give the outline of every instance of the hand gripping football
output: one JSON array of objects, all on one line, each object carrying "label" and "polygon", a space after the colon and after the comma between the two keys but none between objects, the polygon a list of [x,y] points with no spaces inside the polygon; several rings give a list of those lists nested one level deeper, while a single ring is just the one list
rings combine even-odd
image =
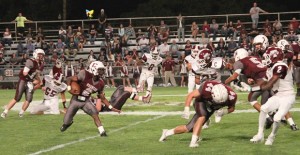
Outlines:
[{"label": "hand gripping football", "polygon": [[70,85],[71,86],[71,90],[69,92],[74,95],[78,95],[80,92],[80,87],[78,83],[73,81],[72,81]]}]

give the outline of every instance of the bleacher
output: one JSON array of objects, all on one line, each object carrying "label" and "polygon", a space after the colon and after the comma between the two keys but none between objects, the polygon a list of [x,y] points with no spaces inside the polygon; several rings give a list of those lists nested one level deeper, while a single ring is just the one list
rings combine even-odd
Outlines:
[{"label": "bleacher", "polygon": [[[148,17],[126,18],[108,18],[108,22],[114,27],[113,33],[117,33],[119,24],[122,23],[125,27],[130,23],[134,26],[136,33],[139,28],[145,33],[148,26],[153,23],[157,27],[159,26],[160,20],[164,20],[167,25],[168,25],[170,30],[168,44],[171,44],[174,39],[179,46],[181,51],[184,51],[185,42],[190,39],[191,44],[207,43],[211,40],[216,46],[220,38],[226,38],[220,34],[217,34],[216,40],[212,39],[213,34],[209,34],[209,38],[201,38],[201,32],[197,35],[197,40],[191,39],[191,32],[190,28],[193,21],[196,21],[200,30],[204,20],[206,20],[210,23],[211,19],[216,19],[219,25],[219,29],[225,22],[233,21],[235,23],[237,19],[240,19],[248,32],[251,28],[251,20],[248,14],[234,14],[230,15],[218,15],[196,16],[185,16],[185,41],[178,41],[176,22],[176,17]],[[61,25],[72,25],[81,26],[87,34],[89,26],[92,23],[96,24],[98,20],[94,19],[86,19],[88,20],[56,21],[35,21],[32,23],[26,23],[26,28],[30,27],[33,29],[33,33],[37,32],[38,27],[42,27],[46,43],[51,41],[56,42],[58,38],[58,30]],[[259,29],[262,33],[262,27],[265,19],[269,19],[272,24],[275,19],[279,19],[282,23],[284,32],[287,30],[287,26],[293,16],[298,17],[300,12],[281,12],[277,13],[261,14],[260,18]],[[94,45],[90,45],[89,41],[87,39],[87,44],[84,45],[83,51],[79,51],[75,58],[69,58],[73,65],[77,65],[77,62],[80,58],[87,59],[90,50],[94,50],[94,54],[99,55],[101,46],[105,40],[104,36],[99,35],[96,40]],[[16,32],[14,23],[0,23],[0,34],[3,34],[3,32],[6,27],[10,28],[13,36],[13,43],[10,47],[6,45],[5,46],[4,54],[7,60],[12,54],[17,52],[17,45],[20,40],[25,47],[25,41],[20,38],[16,37],[15,32]],[[8,69],[10,73],[13,69],[13,73],[12,75],[0,77],[0,82],[16,81],[18,72],[22,66],[15,66],[12,69],[10,65],[2,66],[2,72]],[[131,52],[134,48],[139,49],[136,42],[136,38],[130,37],[128,41],[128,45],[127,49]],[[46,65],[44,73],[48,72],[52,65]]]}]

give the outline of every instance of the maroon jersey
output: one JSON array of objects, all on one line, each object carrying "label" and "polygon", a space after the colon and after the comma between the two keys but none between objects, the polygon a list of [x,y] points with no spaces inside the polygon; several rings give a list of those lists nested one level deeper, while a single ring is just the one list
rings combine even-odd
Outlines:
[{"label": "maroon jersey", "polygon": [[300,48],[299,44],[295,43],[292,43],[291,46],[292,49],[294,54],[293,60],[300,60]]},{"label": "maroon jersey", "polygon": [[85,70],[81,70],[78,74],[78,78],[80,87],[80,95],[83,96],[88,97],[92,94],[97,92],[100,93],[103,91],[104,87],[104,81],[101,79],[97,80],[99,81],[94,81],[93,76],[93,74]]},{"label": "maroon jersey", "polygon": [[228,106],[230,109],[230,107],[234,107],[237,99],[237,94],[229,87],[224,84],[223,85],[226,87],[228,94],[228,100],[223,103],[215,103],[212,98],[211,91],[213,86],[219,84],[223,84],[222,83],[215,81],[207,81],[202,84],[199,89],[198,89],[201,95],[201,97],[196,100],[202,102],[206,103],[208,108],[212,110],[217,110],[223,107]]},{"label": "maroon jersey", "polygon": [[[25,81],[29,80],[33,80],[37,73],[39,69],[39,66],[38,62],[32,59],[27,59],[25,65],[26,66],[22,69],[21,69],[19,73],[19,77],[20,79]],[[23,74],[24,69],[26,67],[29,68],[28,76],[31,78],[26,80],[26,78]]]},{"label": "maroon jersey", "polygon": [[267,67],[263,65],[261,59],[257,57],[253,56],[248,56],[250,57],[246,57],[240,60],[235,62],[234,65],[234,69],[236,73],[241,74],[241,73],[245,75],[247,78],[251,78],[255,80],[262,78],[264,78],[266,74]]}]

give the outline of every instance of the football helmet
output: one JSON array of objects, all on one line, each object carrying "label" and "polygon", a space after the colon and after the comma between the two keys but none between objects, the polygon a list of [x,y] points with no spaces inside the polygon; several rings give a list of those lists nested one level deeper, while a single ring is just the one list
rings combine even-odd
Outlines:
[{"label": "football helmet", "polygon": [[211,50],[210,50],[206,48],[201,50],[200,51],[198,57],[199,58],[198,62],[200,67],[204,68],[205,67],[210,63],[212,58],[212,54]]},{"label": "football helmet", "polygon": [[59,72],[58,72],[54,74],[53,79],[52,81],[54,86],[57,85],[55,86],[60,86],[62,82],[63,74]]},{"label": "football helmet", "polygon": [[226,88],[223,84],[217,84],[213,86],[211,92],[212,98],[215,103],[223,103],[227,101],[228,97],[228,92]]},{"label": "football helmet", "polygon": [[287,50],[291,49],[290,48],[290,45],[288,41],[284,39],[282,39],[277,42],[277,47],[281,49],[282,51]]},{"label": "football helmet", "polygon": [[[41,60],[42,61],[45,55],[45,54],[44,50],[40,49],[35,49],[33,53],[33,58],[37,60]],[[43,56],[40,56],[41,55]]]},{"label": "football helmet", "polygon": [[263,58],[262,63],[267,66],[271,66],[272,65],[278,61],[282,61],[284,57],[284,55],[281,49],[276,47],[271,47],[273,48],[268,48],[264,54],[263,53]]},{"label": "football helmet", "polygon": [[234,53],[234,57],[236,62],[237,61],[244,58],[249,56],[249,55],[248,51],[243,48],[241,48],[237,49]]},{"label": "football helmet", "polygon": [[269,43],[268,38],[264,35],[258,35],[254,38],[253,42],[254,48],[255,46],[255,51],[263,50],[267,50],[266,49],[269,45]]},{"label": "football helmet", "polygon": [[154,60],[156,60],[158,58],[159,54],[159,52],[157,47],[153,47],[151,50],[151,55]]},{"label": "football helmet", "polygon": [[97,76],[95,75],[99,75],[99,69],[101,69],[105,70],[106,69],[102,62],[98,61],[96,61],[92,62],[89,66],[88,71],[94,75]]},{"label": "football helmet", "polygon": [[196,45],[192,47],[191,52],[191,56],[195,58],[198,54],[201,49],[202,48],[198,45]]}]

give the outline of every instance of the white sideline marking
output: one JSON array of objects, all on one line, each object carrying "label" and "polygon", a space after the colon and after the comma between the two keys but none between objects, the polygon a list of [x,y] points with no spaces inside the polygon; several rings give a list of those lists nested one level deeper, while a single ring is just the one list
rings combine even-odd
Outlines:
[{"label": "white sideline marking", "polygon": [[[54,146],[47,149],[44,149],[34,153],[30,153],[29,155],[36,155],[41,154],[43,153],[52,151],[63,148],[70,145],[83,142],[91,139],[98,138],[99,138],[99,135],[95,136],[92,136],[81,139],[67,143]],[[161,116],[157,116],[143,121],[139,121],[128,125],[117,129],[111,130],[113,131],[108,132],[108,134],[113,134],[111,133],[117,132],[121,130],[126,129],[131,127],[142,123],[146,123],[151,121],[167,116],[165,115],[159,115]]]}]

